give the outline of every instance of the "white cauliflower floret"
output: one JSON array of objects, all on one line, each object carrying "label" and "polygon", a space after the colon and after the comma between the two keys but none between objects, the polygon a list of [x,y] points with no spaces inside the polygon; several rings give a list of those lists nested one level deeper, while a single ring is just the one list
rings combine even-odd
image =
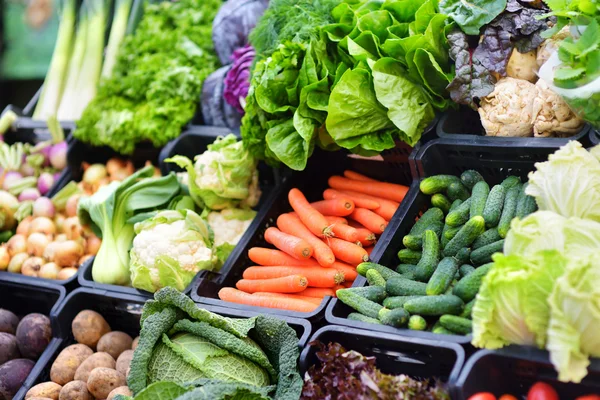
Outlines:
[{"label": "white cauliflower floret", "polygon": [[208,223],[213,231],[215,246],[219,246],[225,243],[236,245],[250,225],[253,219],[246,220],[232,219],[227,219],[219,212],[212,212],[207,215]]},{"label": "white cauliflower floret", "polygon": [[186,172],[177,172],[176,175],[179,181],[184,185],[188,186],[189,184],[189,174]]},{"label": "white cauliflower floret", "polygon": [[580,131],[584,123],[569,107],[565,101],[557,94],[551,90],[543,80],[539,80],[536,85],[538,88],[538,96],[534,108],[539,109],[534,122],[534,137],[548,137],[552,136],[565,137],[569,137],[574,135]]},{"label": "white cauliflower floret", "polygon": [[212,151],[206,151],[203,153],[196,157],[195,168],[199,173],[197,175],[195,180],[197,185],[202,188],[208,187],[217,188],[221,186],[219,179],[219,171],[211,165],[219,165],[219,163],[225,161],[223,153]]}]

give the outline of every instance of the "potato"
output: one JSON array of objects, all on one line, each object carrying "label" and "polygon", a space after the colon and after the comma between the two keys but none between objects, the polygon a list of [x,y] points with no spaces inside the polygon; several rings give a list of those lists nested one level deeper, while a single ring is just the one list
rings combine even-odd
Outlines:
[{"label": "potato", "polygon": [[105,352],[97,352],[89,357],[84,361],[80,365],[77,369],[75,373],[74,378],[76,380],[87,382],[89,375],[93,369],[100,367],[104,367],[114,369],[116,364],[114,358],[109,354]]},{"label": "potato", "polygon": [[40,398],[49,398],[55,400],[59,400],[59,393],[61,392],[62,386],[53,382],[45,382],[34,386],[26,393],[25,398],[26,400],[37,397]]},{"label": "potato", "polygon": [[121,353],[127,350],[131,349],[132,344],[133,340],[129,335],[123,332],[119,331],[113,331],[106,334],[102,336],[98,342],[97,347],[97,351],[101,351],[109,353],[114,359],[117,359]]},{"label": "potato", "polygon": [[26,359],[16,359],[9,361],[0,366],[0,399],[12,399],[13,397],[22,386],[35,364],[32,360]]},{"label": "potato", "polygon": [[118,358],[116,364],[116,370],[118,371],[127,377],[127,371],[130,365],[134,352],[133,350],[125,350]]},{"label": "potato", "polygon": [[118,395],[131,396],[133,395],[130,389],[126,386],[122,386],[117,388],[110,392],[107,398],[107,400],[112,400]]},{"label": "potato", "polygon": [[28,358],[34,360],[38,359],[52,339],[52,333],[51,324],[49,318],[43,314],[33,313],[24,317],[20,322],[17,328],[16,335],[17,343],[21,354],[24,358]]},{"label": "potato", "polygon": [[79,380],[75,380],[65,385],[60,392],[59,400],[92,400],[93,398],[89,392],[87,387],[87,383],[83,381]]},{"label": "potato", "polygon": [[97,312],[90,310],[83,310],[72,320],[72,332],[77,342],[88,346],[93,349],[95,348],[98,342],[103,335],[111,331],[111,328],[104,318]]},{"label": "potato", "polygon": [[18,348],[16,336],[9,333],[0,332],[0,365],[1,365],[10,360],[15,359],[20,357],[20,353]]},{"label": "potato", "polygon": [[126,385],[126,381],[125,376],[116,370],[102,367],[93,369],[90,374],[87,385],[89,391],[96,399],[106,399],[110,392],[118,387]]},{"label": "potato", "polygon": [[139,336],[137,336],[133,341],[132,346],[132,350],[135,350],[137,348],[139,341]]},{"label": "potato", "polygon": [[19,318],[15,314],[8,310],[0,308],[0,332],[4,332],[12,334],[15,334],[19,322]]},{"label": "potato", "polygon": [[53,400],[53,399],[45,397],[31,397],[26,400]]},{"label": "potato", "polygon": [[67,347],[60,353],[52,365],[50,373],[50,377],[53,382],[63,385],[73,380],[78,367],[89,357],[93,354],[93,351],[87,346],[83,344],[75,344]]}]

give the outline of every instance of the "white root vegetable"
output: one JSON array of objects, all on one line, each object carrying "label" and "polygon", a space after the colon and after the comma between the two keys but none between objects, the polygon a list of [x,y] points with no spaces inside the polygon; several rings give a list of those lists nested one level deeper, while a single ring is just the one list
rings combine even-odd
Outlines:
[{"label": "white root vegetable", "polygon": [[33,256],[40,257],[44,254],[45,249],[51,241],[49,237],[44,234],[39,232],[35,232],[30,235],[27,239],[27,253]]},{"label": "white root vegetable", "polygon": [[525,80],[534,83],[538,80],[537,73],[538,67],[536,59],[537,54],[536,50],[526,53],[520,53],[515,48],[512,52],[506,69],[508,77]]}]

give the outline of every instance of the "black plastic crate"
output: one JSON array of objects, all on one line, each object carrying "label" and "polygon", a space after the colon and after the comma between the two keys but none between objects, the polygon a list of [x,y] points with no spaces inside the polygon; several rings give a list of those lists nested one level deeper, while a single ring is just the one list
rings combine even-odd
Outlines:
[{"label": "black plastic crate", "polygon": [[[516,175],[525,180],[528,173],[534,169],[534,163],[546,160],[557,148],[551,145],[524,148],[508,146],[498,146],[488,142],[482,143],[477,140],[457,142],[450,139],[437,139],[424,145],[415,157],[416,170],[421,178],[439,174],[447,174],[460,175],[464,170],[475,169],[492,185],[499,183],[509,175]],[[381,244],[382,252],[373,257],[374,261],[388,267],[395,269],[398,264],[397,252],[403,248],[402,238],[408,234],[419,215],[430,207],[430,197],[421,193],[419,189],[420,180],[415,180],[389,227],[390,233]],[[330,323],[419,338],[453,342],[468,345],[471,340],[471,336],[433,334],[432,332],[395,328],[390,326],[370,324],[346,319],[352,309],[336,299],[332,299],[326,311],[326,319]],[[364,286],[367,280],[363,278],[353,286]]]},{"label": "black plastic crate", "polygon": [[498,397],[504,394],[510,394],[520,399],[525,397],[533,384],[540,381],[550,384],[558,392],[560,399],[574,399],[579,396],[594,394],[600,394],[600,359],[592,359],[588,369],[588,374],[580,384],[559,382],[557,378],[557,374],[549,358],[549,353],[532,347],[512,346],[498,351],[484,350],[478,351],[468,361],[453,388],[453,399],[460,400],[468,400],[470,396],[480,392],[490,392]]},{"label": "black plastic crate", "polygon": [[465,354],[463,348],[457,344],[411,338],[400,338],[394,335],[374,332],[340,326],[327,326],[314,333],[307,347],[303,351],[300,358],[301,373],[304,375],[310,366],[320,363],[316,354],[318,347],[309,344],[318,340],[325,345],[334,342],[341,344],[346,350],[354,350],[365,356],[374,356],[376,360],[376,366],[384,373],[396,375],[403,374],[418,378],[436,378],[446,383],[449,389],[458,378],[465,359]]},{"label": "black plastic crate", "polygon": [[[489,141],[497,146],[515,145],[520,147],[535,146],[540,145],[547,142],[555,146],[560,146],[565,144],[571,140],[578,140],[586,147],[589,143],[589,133],[591,129],[590,125],[586,123],[578,133],[570,137],[566,138],[506,137],[500,137],[486,136],[478,112],[466,107],[461,107],[457,110],[451,109],[445,112],[441,117],[436,129],[437,136],[443,139],[468,140],[473,138],[477,138]],[[514,143],[510,142],[517,141]]]},{"label": "black plastic crate", "polygon": [[589,136],[590,144],[590,145],[595,146],[599,144],[600,144],[600,133],[596,130],[591,128]]}]

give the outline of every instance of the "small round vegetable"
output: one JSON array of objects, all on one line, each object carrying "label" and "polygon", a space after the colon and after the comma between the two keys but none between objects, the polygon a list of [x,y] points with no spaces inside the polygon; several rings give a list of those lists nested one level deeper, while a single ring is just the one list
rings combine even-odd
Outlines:
[{"label": "small round vegetable", "polygon": [[20,322],[17,328],[16,335],[18,347],[21,354],[24,358],[37,359],[43,352],[50,342],[52,335],[51,323],[48,317],[42,314],[36,313],[32,313],[24,317]]},{"label": "small round vegetable", "polygon": [[54,246],[52,248],[54,251],[50,260],[54,262],[58,265],[62,267],[69,267],[73,268],[78,266],[79,259],[84,255],[83,251],[83,247],[77,242],[73,240],[68,240],[63,242],[59,242]]},{"label": "small round vegetable", "polygon": [[48,279],[57,279],[60,272],[61,272],[61,268],[54,263],[49,263],[42,265],[38,274],[38,277]]},{"label": "small round vegetable", "polygon": [[66,219],[63,224],[63,230],[66,235],[68,239],[72,240],[79,239],[83,235],[83,230],[78,217],[70,217]]},{"label": "small round vegetable", "polygon": [[100,367],[115,369],[116,364],[114,358],[109,354],[105,352],[99,352],[95,353],[80,364],[75,373],[74,378],[76,380],[87,382],[90,374],[93,369]]},{"label": "small round vegetable", "polygon": [[33,256],[40,257],[44,254],[45,249],[51,241],[48,236],[42,233],[35,232],[28,237],[26,242],[27,246],[27,253]]},{"label": "small round vegetable", "polygon": [[110,392],[107,398],[107,400],[112,400],[118,395],[128,396],[132,396],[133,395],[130,389],[126,386],[122,386],[115,389]]},{"label": "small round vegetable", "polygon": [[26,276],[31,276],[38,277],[39,272],[41,268],[45,263],[44,259],[40,257],[31,257],[23,262],[21,269],[21,273]]},{"label": "small round vegetable", "polygon": [[86,243],[85,254],[95,255],[97,254],[102,242],[97,236],[93,235],[89,237],[88,236]]},{"label": "small round vegetable", "polygon": [[137,348],[139,341],[139,336],[137,337],[133,340],[132,346],[132,350],[135,350]]},{"label": "small round vegetable", "polygon": [[8,252],[8,250],[6,246],[0,246],[0,271],[6,271],[10,262],[10,256]]},{"label": "small round vegetable", "polygon": [[52,166],[60,171],[66,167],[67,160],[66,162],[67,145],[66,141],[62,141],[53,145],[50,149],[48,157]]},{"label": "small round vegetable", "polygon": [[34,201],[40,197],[41,195],[38,189],[32,188],[27,188],[20,193],[17,199],[21,202],[29,200]]},{"label": "small round vegetable", "polygon": [[26,260],[30,257],[27,253],[23,252],[24,253],[19,253],[14,255],[11,259],[8,266],[8,271],[11,272],[16,273],[20,273],[21,271],[22,266],[25,260]]},{"label": "small round vegetable", "polygon": [[55,225],[57,230],[57,234],[55,237],[55,241],[59,234],[63,234],[66,241],[66,234],[62,233],[64,232],[64,222],[66,218],[63,214],[57,213],[54,218]]},{"label": "small round vegetable", "polygon": [[54,205],[50,199],[46,197],[40,197],[34,201],[33,208],[33,217],[44,217],[53,218],[55,214],[55,209]]},{"label": "small round vegetable", "polygon": [[10,360],[15,359],[20,357],[20,353],[18,348],[17,341],[15,335],[8,333],[4,332],[0,332],[0,365],[1,365]]},{"label": "small round vegetable", "polygon": [[113,331],[108,333],[107,333],[101,337],[97,344],[97,351],[102,351],[106,352],[116,359],[125,351],[131,349],[131,347],[133,340],[129,335],[123,332],[119,331]]},{"label": "small round vegetable", "polygon": [[83,344],[75,344],[69,346],[62,350],[52,365],[50,373],[50,377],[53,382],[63,385],[73,380],[77,369],[83,361],[84,361],[93,354],[93,351],[87,346]]},{"label": "small round vegetable", "polygon": [[116,362],[116,370],[120,372],[124,375],[127,376],[127,371],[129,368],[134,352],[133,350],[127,350],[123,352],[122,352],[120,356],[118,358]]},{"label": "small round vegetable", "polygon": [[527,395],[527,400],[559,400],[558,394],[553,387],[546,383],[542,382],[536,382],[530,389]]},{"label": "small round vegetable", "polygon": [[88,389],[92,394],[92,395],[98,399],[105,399],[111,391],[119,387],[126,385],[126,381],[125,376],[116,370],[102,367],[91,370],[89,378],[87,382]]},{"label": "small round vegetable", "polygon": [[69,217],[73,217],[77,216],[77,208],[80,195],[78,194],[77,194],[70,196],[66,203],[65,210],[67,216]]},{"label": "small round vegetable", "polygon": [[56,234],[56,227],[54,223],[50,218],[41,216],[43,217],[37,217],[32,220],[30,226],[29,233],[40,232],[46,234]]},{"label": "small round vegetable", "polygon": [[30,226],[31,222],[34,218],[32,216],[28,216],[22,220],[18,225],[16,230],[16,234],[19,235],[27,236],[29,233]]},{"label": "small round vegetable", "polygon": [[80,266],[82,265],[94,256],[89,254],[86,254],[79,259],[78,264]]},{"label": "small round vegetable", "polygon": [[471,396],[468,400],[496,400],[496,398],[492,393],[486,392],[481,392]]},{"label": "small round vegetable", "polygon": [[62,386],[53,382],[45,382],[34,386],[27,392],[25,398],[26,400],[37,397],[40,398],[49,398],[54,400],[58,400],[60,392],[61,392]]},{"label": "small round vegetable", "polygon": [[87,382],[79,380],[75,380],[66,384],[63,388],[60,393],[59,400],[92,400],[93,398],[89,392],[87,386]]},{"label": "small round vegetable", "polygon": [[15,334],[19,322],[19,318],[15,314],[8,310],[0,308],[0,332],[4,332],[12,334]]},{"label": "small round vegetable", "polygon": [[0,366],[0,398],[12,399],[13,397],[21,387],[35,364],[32,360],[26,359],[15,359],[5,363]]},{"label": "small round vegetable", "polygon": [[111,328],[102,315],[92,310],[84,310],[79,312],[72,322],[72,332],[77,342],[84,344],[94,349],[103,335],[111,331]]},{"label": "small round vegetable", "polygon": [[13,257],[17,254],[26,252],[27,248],[25,235],[16,234],[9,239],[7,243],[7,247],[9,255]]},{"label": "small round vegetable", "polygon": [[41,173],[38,179],[38,185],[37,185],[39,190],[42,195],[46,195],[53,185],[55,180],[53,175],[47,172]]},{"label": "small round vegetable", "polygon": [[66,280],[70,278],[78,272],[79,271],[75,268],[62,268],[59,272],[56,278],[58,280]]}]

